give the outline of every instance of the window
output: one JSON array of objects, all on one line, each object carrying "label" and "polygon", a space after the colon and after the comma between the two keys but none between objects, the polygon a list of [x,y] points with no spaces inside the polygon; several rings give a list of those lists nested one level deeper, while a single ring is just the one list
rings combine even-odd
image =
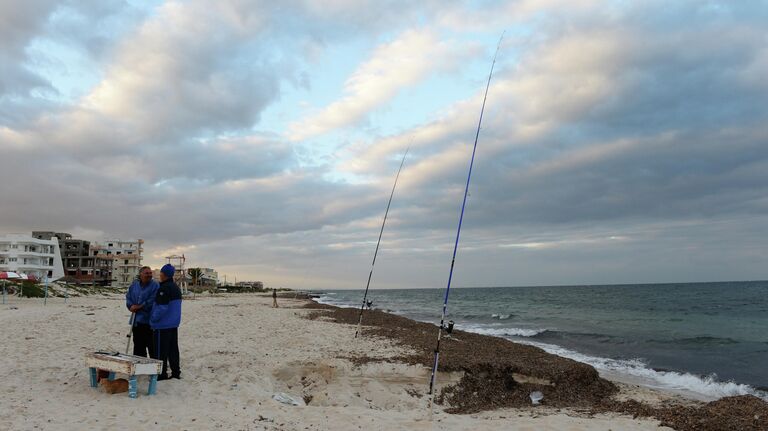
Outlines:
[{"label": "window", "polygon": [[126,264],[126,266],[129,262],[129,260],[124,260],[124,264]]},{"label": "window", "polygon": [[18,245],[16,244],[11,244],[10,248],[14,249],[18,249]]},{"label": "window", "polygon": [[17,260],[17,258],[15,257],[10,257],[9,260],[9,262],[16,262]]},{"label": "window", "polygon": [[119,255],[122,253],[119,251],[115,253],[117,254],[115,255]]}]

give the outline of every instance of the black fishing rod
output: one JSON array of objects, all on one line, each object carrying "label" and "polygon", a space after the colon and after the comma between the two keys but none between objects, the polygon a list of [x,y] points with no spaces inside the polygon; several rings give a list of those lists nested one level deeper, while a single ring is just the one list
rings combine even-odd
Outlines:
[{"label": "black fishing rod", "polygon": [[386,209],[380,231],[377,243],[373,257],[373,259],[366,286],[359,314],[359,319],[354,338],[357,338],[360,331],[363,314],[367,301],[367,296],[373,272],[380,243],[393,197],[396,186],[406,157],[410,148],[410,144],[404,154],[397,172]]},{"label": "black fishing rod", "polygon": [[447,285],[445,293],[441,319],[438,331],[436,346],[434,352],[434,361],[431,373],[428,393],[430,397],[429,407],[431,415],[434,398],[434,389],[438,365],[440,350],[440,343],[445,323],[445,319],[447,312],[447,306],[457,251],[467,198],[474,160],[486,102],[492,75],[500,45],[504,35],[503,33],[499,40],[493,59],[488,78],[475,137],[473,149],[467,177],[465,189],[457,231]]}]

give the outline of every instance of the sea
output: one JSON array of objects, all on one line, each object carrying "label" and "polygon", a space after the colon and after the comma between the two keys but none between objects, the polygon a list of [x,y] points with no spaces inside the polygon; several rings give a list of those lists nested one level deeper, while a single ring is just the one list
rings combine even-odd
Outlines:
[{"label": "sea", "polygon": [[[752,394],[768,400],[768,281],[663,284],[584,285],[576,286],[451,288],[447,315],[457,329],[506,338],[513,341],[537,346],[551,353],[592,365],[602,374],[619,380],[684,394],[703,400],[711,400],[726,396]],[[445,289],[370,289],[368,295],[374,308],[421,321],[439,324]],[[321,293],[317,302],[344,307],[360,307],[363,290],[328,290]]]}]

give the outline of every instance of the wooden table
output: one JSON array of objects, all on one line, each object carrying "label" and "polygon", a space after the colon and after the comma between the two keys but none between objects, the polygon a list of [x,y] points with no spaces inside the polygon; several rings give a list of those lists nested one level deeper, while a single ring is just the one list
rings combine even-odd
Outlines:
[{"label": "wooden table", "polygon": [[162,369],[162,361],[154,359],[138,356],[119,353],[97,352],[87,353],[85,357],[86,365],[89,366],[91,387],[98,387],[97,370],[100,369],[110,371],[109,379],[113,380],[116,373],[124,374],[129,377],[129,398],[137,398],[137,376],[142,375],[146,375],[150,376],[150,382],[148,390],[148,395],[152,395],[156,394],[157,378]]}]

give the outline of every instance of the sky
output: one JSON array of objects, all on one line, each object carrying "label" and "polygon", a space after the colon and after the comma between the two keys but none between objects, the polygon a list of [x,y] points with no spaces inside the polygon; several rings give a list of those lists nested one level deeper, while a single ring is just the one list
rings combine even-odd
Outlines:
[{"label": "sky", "polygon": [[395,193],[375,267],[371,288],[445,288],[483,94],[494,52],[499,48],[478,143],[452,285],[458,287],[678,282],[768,279],[768,1],[421,0],[149,1],[87,0],[80,1],[0,0],[0,233],[55,230],[93,241],[116,238],[145,240],[145,263],[157,266],[170,254],[185,254],[188,266],[213,267],[230,280],[260,280],[272,288],[364,288],[393,180],[403,154],[410,147]]}]

